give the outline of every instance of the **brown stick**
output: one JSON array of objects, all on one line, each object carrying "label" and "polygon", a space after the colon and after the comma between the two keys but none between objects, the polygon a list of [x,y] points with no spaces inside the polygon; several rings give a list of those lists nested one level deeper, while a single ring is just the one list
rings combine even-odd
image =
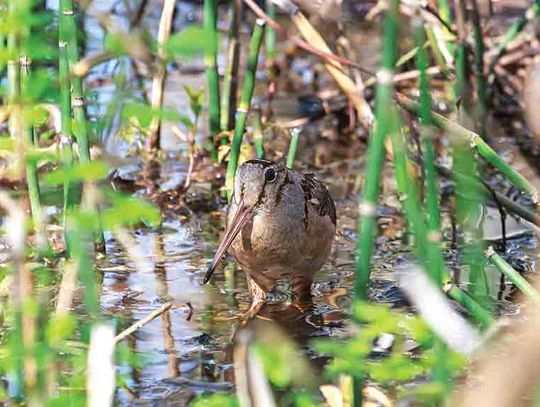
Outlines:
[{"label": "brown stick", "polygon": [[[363,95],[356,86],[356,85],[343,71],[342,65],[336,61],[327,61],[324,63],[325,67],[332,76],[338,85],[348,97],[357,111],[360,123],[367,129],[369,129],[374,119],[373,113],[370,106],[366,101]],[[325,53],[329,53],[330,49],[322,37],[300,10],[290,17],[303,36],[313,48]]]},{"label": "brown stick", "polygon": [[142,319],[136,322],[126,329],[117,335],[114,339],[115,345],[136,331],[140,329],[145,325],[172,307],[172,302],[168,302],[163,304],[160,308],[152,312]]},{"label": "brown stick", "polygon": [[296,36],[288,33],[286,29],[270,17],[252,0],[244,0],[244,1],[258,17],[262,19],[278,33],[281,35],[286,37],[299,47],[307,51],[324,59],[338,62],[344,65],[353,67],[369,75],[375,75],[374,73],[364,68],[360,65],[343,57],[337,56],[331,53],[322,51],[312,46],[307,42]]}]

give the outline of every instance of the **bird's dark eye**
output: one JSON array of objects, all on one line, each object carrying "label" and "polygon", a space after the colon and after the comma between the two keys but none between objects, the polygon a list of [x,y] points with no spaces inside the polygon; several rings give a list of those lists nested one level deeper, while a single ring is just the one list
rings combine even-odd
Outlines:
[{"label": "bird's dark eye", "polygon": [[276,180],[277,176],[276,172],[274,168],[269,167],[269,168],[266,169],[264,173],[265,179],[268,182],[272,182]]}]

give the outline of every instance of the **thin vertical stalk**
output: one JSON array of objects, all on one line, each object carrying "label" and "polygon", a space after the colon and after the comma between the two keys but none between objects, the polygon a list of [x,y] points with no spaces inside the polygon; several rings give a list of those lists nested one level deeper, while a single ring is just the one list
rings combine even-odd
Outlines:
[{"label": "thin vertical stalk", "polygon": [[424,185],[426,193],[427,222],[429,235],[431,239],[439,241],[439,236],[440,218],[437,176],[435,165],[435,152],[433,142],[433,120],[431,112],[431,102],[430,89],[427,71],[428,64],[427,53],[425,49],[422,45],[425,41],[426,37],[424,29],[423,19],[418,15],[413,18],[413,24],[418,51],[416,57],[416,65],[420,72],[420,79],[419,83],[420,93],[420,113],[422,122],[421,129],[421,141],[423,152],[423,164],[425,175]]},{"label": "thin vertical stalk", "polygon": [[96,275],[94,271],[91,254],[93,253],[90,235],[87,231],[84,226],[78,223],[77,219],[70,219],[68,223],[69,231],[68,236],[71,255],[77,265],[79,279],[84,290],[84,295],[86,311],[92,323],[99,318],[100,313],[99,303],[99,299],[96,281]]},{"label": "thin vertical stalk", "polygon": [[[276,31],[270,26],[267,26],[265,36],[265,43],[266,59],[269,64],[273,64],[275,61]],[[276,7],[272,0],[266,0],[266,12],[268,16],[273,20],[275,20],[276,14]]]},{"label": "thin vertical stalk", "polygon": [[[152,79],[152,85],[150,99],[151,106],[154,111],[158,111],[162,108],[164,95],[164,89],[167,76],[167,72],[165,58],[165,45],[169,37],[172,28],[173,16],[176,4],[176,0],[165,0],[163,7],[159,25],[157,44],[158,48],[157,55],[158,60],[157,67]],[[160,134],[161,130],[161,120],[160,115],[155,115],[152,119],[149,128],[147,146],[149,150],[157,150],[160,148],[161,140]]]},{"label": "thin vertical stalk", "polygon": [[246,74],[245,75],[242,94],[240,103],[237,109],[237,119],[227,168],[226,181],[226,189],[228,200],[232,194],[235,174],[238,164],[241,146],[247,118],[250,107],[255,85],[255,79],[258,61],[259,53],[263,38],[265,23],[263,19],[257,19],[255,24],[250,43]]},{"label": "thin vertical stalk", "polygon": [[[71,106],[74,118],[73,125],[73,132],[77,141],[78,150],[80,161],[84,163],[90,162],[91,158],[90,153],[89,127],[86,113],[84,91],[82,77],[75,75],[70,75],[71,95]],[[60,13],[61,25],[64,32],[67,50],[68,70],[70,72],[79,60],[79,46],[77,34],[76,14],[72,0],[61,0],[60,5]],[[103,232],[99,226],[96,236],[96,246],[100,251],[104,250],[104,239]]]},{"label": "thin vertical stalk", "polygon": [[261,118],[261,110],[259,105],[258,107],[253,109],[253,120],[252,124],[253,128],[253,140],[255,148],[257,158],[261,159],[264,158],[264,137],[263,126]]},{"label": "thin vertical stalk", "polygon": [[393,121],[395,127],[391,133],[395,170],[398,190],[410,229],[414,235],[414,239],[417,257],[425,263],[425,266],[434,282],[440,285],[449,284],[450,278],[445,270],[444,259],[442,255],[437,241],[431,241],[428,237],[428,230],[423,219],[423,213],[419,197],[420,195],[416,183],[411,177],[408,170],[408,159],[402,133],[399,128],[399,118],[396,111]]},{"label": "thin vertical stalk", "polygon": [[233,0],[230,5],[230,18],[228,50],[228,61],[223,83],[221,99],[220,122],[220,127],[221,131],[229,131],[235,127],[235,117],[238,86],[238,71],[241,47],[239,35],[240,17],[243,4],[241,0]]},{"label": "thin vertical stalk", "polygon": [[[25,241],[26,237],[24,225],[26,217],[21,205],[10,197],[6,192],[0,191],[0,203],[7,213],[6,237],[12,253],[12,263],[13,289],[11,299],[13,309],[14,323],[12,337],[12,346],[11,350],[14,358],[14,397],[16,401],[23,401],[25,394],[25,383],[26,375],[25,362],[27,351],[26,343],[24,339],[25,335],[26,319],[24,307],[27,296],[25,285],[28,280],[28,270],[25,264]],[[16,28],[12,26],[7,39],[7,47],[9,58],[7,65],[7,75],[8,79],[7,92],[7,100],[10,108],[9,127],[10,136],[14,139],[18,158],[16,169],[19,180],[23,183],[25,178],[23,129],[22,122],[20,88],[20,68],[19,61],[20,57],[19,38]],[[8,4],[8,11],[10,19],[14,20],[19,11],[16,0],[11,0]]]},{"label": "thin vertical stalk", "polygon": [[[377,76],[377,81],[375,115],[375,124],[373,124],[367,152],[366,177],[363,193],[363,199],[359,206],[358,237],[355,287],[355,300],[368,300],[369,292],[370,264],[375,243],[377,200],[380,188],[380,181],[384,159],[386,137],[390,129],[387,113],[389,107],[393,106],[393,74],[398,48],[399,0],[390,0],[389,9],[386,13],[384,23],[382,53],[382,64]],[[362,399],[363,379],[355,378],[353,382],[353,402],[355,407],[362,406]]]},{"label": "thin vertical stalk", "polygon": [[[9,33],[7,40],[7,49],[9,57],[7,64],[7,78],[8,82],[7,87],[7,96],[8,104],[11,106],[19,102],[20,90],[20,70],[19,59],[20,57],[19,52],[18,39],[16,33]],[[12,138],[15,133],[14,128],[15,121],[10,116],[9,128]],[[14,0],[11,0],[9,4],[9,9],[10,13],[13,13],[16,6],[14,4]]]},{"label": "thin vertical stalk", "polygon": [[[426,39],[423,20],[418,13],[412,21],[418,51],[416,57],[416,65],[420,72],[419,86],[420,92],[421,116],[421,127],[422,163],[424,170],[424,184],[427,214],[426,224],[427,228],[427,239],[429,244],[439,246],[440,238],[440,212],[436,169],[435,164],[435,153],[433,141],[433,121],[431,111],[431,96],[427,70],[428,64],[427,53],[423,45]],[[435,356],[438,360],[432,372],[434,380],[446,387],[450,385],[451,379],[451,374],[448,367],[448,349],[446,344],[438,339],[435,344]],[[432,267],[426,269],[438,284],[443,284],[441,274]]]},{"label": "thin vertical stalk", "polygon": [[208,36],[208,42],[205,53],[206,76],[207,80],[208,96],[209,132],[210,148],[213,159],[216,163],[218,158],[215,142],[215,136],[219,133],[220,125],[220,108],[219,85],[219,78],[217,64],[218,41],[217,30],[217,0],[204,0],[204,27]]},{"label": "thin vertical stalk", "polygon": [[484,134],[486,126],[487,102],[486,97],[487,93],[486,86],[486,80],[484,72],[484,58],[485,48],[478,4],[477,0],[471,0],[472,8],[472,19],[475,45],[474,50],[475,75],[476,77],[476,112],[479,128],[477,129],[480,134]]},{"label": "thin vertical stalk", "polygon": [[371,257],[375,240],[376,212],[377,199],[380,188],[380,179],[383,166],[385,147],[385,141],[389,128],[387,113],[389,108],[393,103],[393,95],[394,89],[392,81],[393,71],[396,60],[398,39],[399,0],[391,0],[389,9],[385,16],[384,25],[383,52],[381,68],[377,76],[378,81],[376,95],[376,121],[369,141],[366,168],[366,176],[362,201],[359,208],[357,259],[357,266],[355,284],[355,298],[359,300],[367,300],[369,282]]},{"label": "thin vertical stalk", "polygon": [[478,323],[485,327],[489,325],[492,321],[490,314],[472,298],[453,284],[450,275],[445,266],[443,255],[438,244],[428,238],[427,228],[422,218],[422,211],[416,184],[408,172],[408,160],[402,133],[398,130],[399,126],[399,118],[391,118],[395,130],[391,132],[396,178],[399,192],[410,229],[414,234],[416,255],[425,265],[426,269],[433,269],[428,273],[434,277],[434,281],[442,286],[443,290],[452,298],[457,301],[467,309]]},{"label": "thin vertical stalk", "polygon": [[[73,153],[72,149],[73,141],[71,125],[71,98],[69,74],[69,68],[67,54],[67,44],[62,33],[63,29],[61,23],[59,46],[59,67],[60,89],[61,132],[61,137],[60,141],[62,150],[62,161],[65,166],[71,166],[73,162]],[[69,181],[64,181],[64,201],[63,205],[64,219],[64,225],[68,208],[73,204],[70,201],[70,185]]]},{"label": "thin vertical stalk", "polygon": [[[272,104],[276,93],[276,82],[278,70],[275,58],[276,54],[275,50],[276,44],[276,32],[269,24],[266,29],[265,37],[266,67],[266,73],[268,86],[267,97],[267,102],[265,111],[261,120],[265,123],[269,121],[273,114]],[[272,20],[276,20],[276,6],[272,0],[266,0],[266,13]]]},{"label": "thin vertical stalk", "polygon": [[[40,250],[45,250],[47,247],[47,239],[41,204],[39,181],[37,171],[37,164],[35,160],[26,158],[26,178],[30,204],[31,212],[38,243]],[[28,86],[28,80],[31,61],[26,55],[20,58],[21,92],[22,95],[26,94]],[[27,149],[34,145],[34,130],[32,125],[25,120],[24,127],[24,136]]]},{"label": "thin vertical stalk", "polygon": [[[72,96],[72,105],[75,125],[74,130],[75,136],[77,141],[79,154],[81,162],[90,162],[90,150],[88,129],[82,80],[80,76],[73,75],[71,78]],[[61,14],[60,18],[63,20],[63,24],[65,31],[65,38],[67,45],[67,55],[70,69],[79,61],[79,54],[77,34],[77,29],[75,12],[72,0],[61,0]]]},{"label": "thin vertical stalk", "polygon": [[[482,196],[474,184],[458,177],[454,177],[456,198],[457,218],[463,229],[465,240],[463,249],[465,262],[469,265],[469,278],[473,296],[482,297],[486,302],[489,288],[484,268],[484,262],[481,232],[477,225],[481,215]],[[466,13],[464,0],[455,0],[456,22],[458,30],[458,44],[456,56],[456,95],[461,102],[459,112],[459,121],[464,124],[470,122],[471,100],[471,88],[467,57],[465,17]],[[476,161],[470,150],[464,141],[452,137],[453,172],[458,173],[470,174],[477,179],[477,169]]]},{"label": "thin vertical stalk", "polygon": [[296,155],[300,133],[300,129],[298,128],[294,128],[291,132],[291,138],[288,152],[286,164],[287,168],[291,169],[293,168]]}]

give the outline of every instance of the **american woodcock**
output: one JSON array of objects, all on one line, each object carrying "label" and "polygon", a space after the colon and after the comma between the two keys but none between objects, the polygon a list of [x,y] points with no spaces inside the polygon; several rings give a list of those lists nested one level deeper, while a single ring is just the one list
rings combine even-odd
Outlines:
[{"label": "american woodcock", "polygon": [[204,283],[208,282],[225,252],[229,250],[246,274],[248,286],[252,299],[252,304],[246,316],[254,316],[266,300],[266,295],[280,281],[289,282],[296,302],[300,304],[309,304],[311,300],[311,287],[316,273],[327,259],[330,253],[336,227],[336,213],[333,200],[324,185],[311,174],[303,175],[271,161],[257,159],[245,162],[239,167],[235,178],[234,193],[228,208],[226,230],[204,279]]}]

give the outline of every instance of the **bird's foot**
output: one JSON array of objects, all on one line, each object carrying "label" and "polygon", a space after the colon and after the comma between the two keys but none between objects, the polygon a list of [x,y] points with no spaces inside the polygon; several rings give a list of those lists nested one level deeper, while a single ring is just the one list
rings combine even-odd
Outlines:
[{"label": "bird's foot", "polygon": [[295,298],[291,304],[291,307],[293,307],[297,309],[302,313],[306,313],[311,311],[314,309],[314,305],[312,300],[311,297],[308,299],[301,299]]}]

